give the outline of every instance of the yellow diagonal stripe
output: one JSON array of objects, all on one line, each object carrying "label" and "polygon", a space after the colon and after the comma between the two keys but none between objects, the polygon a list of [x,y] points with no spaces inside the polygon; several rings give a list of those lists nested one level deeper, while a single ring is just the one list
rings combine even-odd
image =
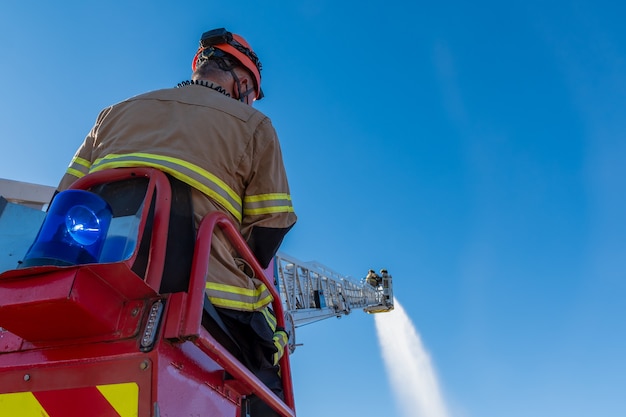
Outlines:
[{"label": "yellow diagonal stripe", "polygon": [[[32,393],[28,392],[23,392],[19,393],[0,394],[0,417],[49,417],[49,416],[36,399]],[[134,416],[138,416],[136,412]]]},{"label": "yellow diagonal stripe", "polygon": [[[101,385],[96,387],[121,417],[138,417],[138,399],[139,391],[137,383],[123,383],[121,384]],[[31,392],[0,394],[0,417],[50,417],[49,415]]]},{"label": "yellow diagonal stripe", "polygon": [[100,385],[96,387],[117,412],[122,417],[138,417],[138,397],[139,391],[137,383],[122,383],[124,384]]}]

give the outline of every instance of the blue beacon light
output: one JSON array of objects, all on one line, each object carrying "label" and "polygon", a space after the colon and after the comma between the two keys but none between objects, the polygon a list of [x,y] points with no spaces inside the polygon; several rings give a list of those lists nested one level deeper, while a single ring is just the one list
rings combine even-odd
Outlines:
[{"label": "blue beacon light", "polygon": [[21,268],[34,266],[51,265],[64,266],[98,262],[107,234],[112,217],[112,210],[106,201],[96,194],[83,190],[66,190],[56,195],[51,204],[37,237],[25,256],[20,266]]}]

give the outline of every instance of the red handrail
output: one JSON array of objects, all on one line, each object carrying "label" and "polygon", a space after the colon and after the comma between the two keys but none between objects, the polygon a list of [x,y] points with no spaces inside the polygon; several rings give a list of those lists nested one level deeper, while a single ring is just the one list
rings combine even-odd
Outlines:
[{"label": "red handrail", "polygon": [[[278,326],[285,327],[284,313],[280,297],[273,283],[269,281],[262,268],[238,229],[225,213],[219,212],[213,212],[204,217],[199,227],[194,254],[189,291],[190,299],[186,305],[185,320],[181,329],[181,336],[194,335],[199,335],[200,341],[195,343],[203,346],[210,351],[214,351],[225,359],[232,355],[224,355],[225,349],[214,350],[215,341],[200,326],[205,294],[205,279],[207,274],[210,255],[211,242],[215,227],[219,226],[235,249],[252,268],[256,277],[262,281],[268,288],[273,298],[272,306],[276,317]],[[234,375],[239,375],[244,383],[258,395],[265,402],[286,417],[294,415],[294,399],[288,351],[286,348],[285,352],[280,361],[281,372],[285,401],[282,401],[257,378],[253,375],[234,357],[223,364],[225,370]],[[285,408],[285,404],[290,408]]]},{"label": "red handrail", "polygon": [[[238,381],[241,382],[256,395],[276,411],[283,417],[295,417],[295,411],[293,407],[293,401],[289,406],[287,399],[283,402],[280,398],[276,396],[273,392],[238,360],[220,344],[205,329],[201,328],[199,336],[194,342],[202,351],[212,358]],[[284,379],[283,382],[285,397],[287,398],[287,391]]]}]

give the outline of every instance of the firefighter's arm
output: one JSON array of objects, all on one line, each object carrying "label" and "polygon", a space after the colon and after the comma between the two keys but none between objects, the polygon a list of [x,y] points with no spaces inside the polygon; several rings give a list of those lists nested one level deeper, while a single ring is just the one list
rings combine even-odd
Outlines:
[{"label": "firefighter's arm", "polygon": [[242,232],[255,256],[263,268],[267,266],[277,251],[284,237],[296,221],[280,146],[274,129],[267,118],[257,129],[254,145],[251,149],[251,168],[243,203],[243,209]]},{"label": "firefighter's arm", "polygon": [[259,226],[252,226],[250,235],[247,242],[252,251],[262,267],[266,269],[271,260],[278,250],[284,237],[294,224],[285,228],[275,228]]}]

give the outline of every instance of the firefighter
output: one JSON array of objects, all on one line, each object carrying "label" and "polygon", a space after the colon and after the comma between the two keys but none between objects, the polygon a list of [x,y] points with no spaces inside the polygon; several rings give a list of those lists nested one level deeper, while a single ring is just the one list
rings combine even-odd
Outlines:
[{"label": "firefighter", "polygon": [[374,270],[370,269],[366,277],[366,282],[371,285],[371,286],[377,288],[380,282],[380,278],[376,272]]},{"label": "firefighter", "polygon": [[[278,138],[269,118],[251,106],[263,97],[261,86],[261,61],[243,37],[220,28],[202,34],[199,47],[193,58],[191,80],[180,83],[177,87],[158,90],[124,100],[103,110],[72,160],[58,188],[64,190],[77,179],[89,173],[108,168],[145,166],[154,167],[191,186],[192,202],[196,226],[205,215],[214,211],[223,211],[240,226],[240,231],[263,267],[267,267],[286,234],[296,221]],[[218,313],[218,317],[205,317],[203,324],[271,389],[281,397],[282,387],[277,364],[287,342],[287,334],[276,326],[276,320],[270,308],[272,297],[269,291],[236,256],[234,250],[219,230],[212,244],[209,268],[206,284],[206,294]],[[253,407],[251,416],[272,415],[273,411],[255,412]]]}]

